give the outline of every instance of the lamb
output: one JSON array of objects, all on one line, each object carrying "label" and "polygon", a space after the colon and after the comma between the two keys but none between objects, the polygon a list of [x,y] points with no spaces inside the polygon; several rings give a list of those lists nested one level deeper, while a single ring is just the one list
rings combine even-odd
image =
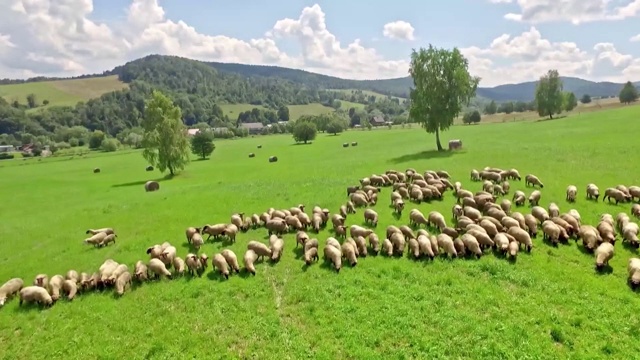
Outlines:
[{"label": "lamb", "polygon": [[444,229],[447,225],[445,219],[443,215],[437,211],[432,211],[427,216],[429,225],[433,225],[440,230]]},{"label": "lamb", "polygon": [[543,239],[548,240],[556,247],[560,240],[561,232],[560,227],[551,220],[546,220],[542,223]]},{"label": "lamb", "polygon": [[575,202],[577,193],[577,187],[574,185],[569,185],[566,190],[566,201],[571,202]]},{"label": "lamb", "polygon": [[239,273],[240,269],[237,257],[235,253],[232,250],[228,249],[223,249],[221,253],[227,263],[232,271],[235,271],[235,273]]},{"label": "lamb", "polygon": [[100,232],[95,234],[90,237],[83,240],[84,244],[90,244],[98,247],[107,236],[107,232]]},{"label": "lamb", "polygon": [[601,270],[608,265],[609,260],[614,256],[614,245],[608,242],[604,242],[599,245],[595,251],[596,261],[596,270]]},{"label": "lamb", "polygon": [[614,198],[616,202],[616,206],[619,202],[625,202],[629,199],[628,198],[623,192],[615,188],[607,188],[603,197],[603,201],[608,198],[610,203],[611,202],[611,198]]},{"label": "lamb", "polygon": [[483,254],[482,250],[479,243],[476,238],[472,235],[467,233],[462,235],[460,240],[462,241],[466,249],[468,249],[470,253],[474,254],[477,258],[480,258]]},{"label": "lamb", "polygon": [[263,243],[256,241],[253,240],[248,242],[247,247],[248,250],[252,250],[257,254],[259,258],[263,258],[266,257],[271,258],[272,254],[272,250],[266,245]]},{"label": "lamb", "polygon": [[531,206],[537,206],[541,197],[541,192],[537,190],[534,190],[530,195],[528,199]]},{"label": "lamb", "polygon": [[213,257],[212,259],[212,263],[219,273],[226,279],[228,279],[229,275],[229,266],[224,257],[221,253],[216,253]]},{"label": "lamb", "polygon": [[272,261],[276,262],[280,260],[283,251],[284,245],[284,241],[282,238],[276,237],[274,238],[270,238],[270,248],[272,253],[271,258]]},{"label": "lamb", "polygon": [[243,262],[246,270],[247,271],[253,275],[256,275],[255,262],[258,258],[258,255],[254,250],[250,249],[248,249],[245,253],[243,258]]},{"label": "lamb", "polygon": [[13,278],[4,283],[0,288],[0,307],[4,306],[7,300],[11,299],[18,294],[23,287],[24,283],[23,279],[17,278]]},{"label": "lamb", "polygon": [[525,177],[525,186],[531,185],[532,186],[538,185],[540,188],[544,188],[544,184],[540,181],[538,177],[532,174],[527,174]]},{"label": "lamb", "polygon": [[62,289],[65,294],[67,294],[67,300],[72,301],[75,297],[78,291],[77,284],[75,281],[67,279],[66,281],[65,279],[62,285]]},{"label": "lamb", "polygon": [[136,262],[134,269],[134,277],[137,281],[142,282],[148,280],[148,271],[147,266],[140,260]]},{"label": "lamb", "polygon": [[351,225],[349,229],[350,235],[350,236],[354,238],[358,236],[367,237],[374,232],[372,231],[374,230],[369,229],[356,225]]},{"label": "lamb", "polygon": [[507,230],[507,234],[513,236],[518,243],[518,244],[523,245],[524,245],[527,251],[527,252],[531,252],[533,245],[530,235],[525,231],[519,228],[514,227]]},{"label": "lamb", "polygon": [[628,262],[627,271],[628,272],[629,284],[634,291],[640,283],[640,258],[630,258]]},{"label": "lamb", "polygon": [[108,234],[98,245],[98,247],[106,246],[110,243],[115,243],[117,235],[115,234]]},{"label": "lamb", "polygon": [[53,300],[47,290],[39,286],[28,286],[23,288],[19,291],[19,295],[20,299],[19,304],[21,307],[24,302],[28,303],[32,303],[34,302],[46,307],[53,305]]},{"label": "lamb", "polygon": [[118,277],[115,283],[115,289],[116,295],[121,296],[122,296],[127,288],[131,289],[131,274],[127,271],[125,271]]},{"label": "lamb", "polygon": [[166,277],[170,279],[172,278],[172,274],[166,269],[165,265],[160,259],[154,258],[149,260],[148,268],[154,275],[156,279],[159,279],[161,275]]},{"label": "lamb", "polygon": [[591,183],[587,185],[586,191],[586,195],[588,199],[594,199],[597,201],[600,195],[599,190],[599,188],[594,184]]},{"label": "lamb", "polygon": [[204,234],[208,234],[206,241],[207,241],[213,236],[215,240],[216,239],[221,235],[222,235],[225,230],[227,225],[222,223],[217,223],[219,224],[209,225],[204,225],[202,228],[202,233]]},{"label": "lamb", "polygon": [[458,255],[453,242],[453,239],[447,235],[441,233],[436,236],[437,243],[439,247],[443,249],[451,258],[456,258]]},{"label": "lamb", "polygon": [[329,245],[325,245],[324,250],[323,249],[325,261],[330,261],[333,265],[337,273],[338,271],[339,274],[342,264],[342,254],[341,249],[339,249],[333,246]]},{"label": "lamb", "polygon": [[199,234],[201,233],[201,229],[200,228],[192,227],[188,227],[185,232],[188,243],[191,243],[193,235],[195,234]]}]

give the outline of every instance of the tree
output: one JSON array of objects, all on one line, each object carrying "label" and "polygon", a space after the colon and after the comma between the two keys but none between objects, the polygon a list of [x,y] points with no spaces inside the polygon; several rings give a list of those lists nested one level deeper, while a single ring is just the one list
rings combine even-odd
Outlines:
[{"label": "tree", "polygon": [[488,115],[495,114],[497,111],[497,106],[496,102],[492,100],[490,103],[485,106],[484,113]]},{"label": "tree", "polygon": [[581,99],[581,103],[586,104],[590,103],[592,100],[590,96],[591,95],[585,94],[584,94]]},{"label": "tree", "polygon": [[578,104],[577,99],[574,93],[572,92],[565,92],[564,95],[564,110],[568,112],[573,110],[577,105]]},{"label": "tree", "polygon": [[412,50],[410,72],[413,79],[414,87],[410,92],[410,118],[421,123],[427,133],[435,133],[438,152],[443,150],[440,139],[440,132],[445,131],[452,125],[454,120],[460,113],[464,105],[468,104],[471,99],[475,94],[480,78],[471,76],[468,71],[468,61],[457,48],[450,50],[435,48],[430,44],[428,49]]},{"label": "tree", "polygon": [[144,147],[143,156],[150,164],[155,166],[162,172],[168,169],[171,175],[174,175],[177,171],[182,170],[189,161],[188,144],[186,129],[183,123],[180,108],[174,105],[171,100],[159,91],[154,90],[145,105],[144,118],[142,122],[142,126],[144,130],[142,145]]},{"label": "tree", "polygon": [[50,103],[49,100],[45,99],[46,100],[42,100],[44,101],[42,102],[44,106],[46,106]]},{"label": "tree", "polygon": [[101,144],[101,147],[103,151],[108,152],[116,152],[120,144],[118,140],[114,138],[107,138],[109,139],[104,139]]},{"label": "tree", "polygon": [[635,102],[638,98],[638,91],[634,85],[629,81],[628,81],[621,90],[619,94],[619,99],[621,103],[628,104],[632,102]]},{"label": "tree", "polygon": [[344,127],[342,122],[341,122],[336,118],[335,118],[331,120],[330,121],[327,125],[326,131],[329,133],[336,135],[344,131]]},{"label": "tree", "polygon": [[277,112],[277,116],[280,121],[289,121],[290,117],[289,108],[285,105],[281,105],[283,106],[280,106]]},{"label": "tree", "polygon": [[31,93],[32,94],[28,94],[26,98],[27,100],[27,104],[29,108],[34,108],[38,106],[35,94]]},{"label": "tree", "polygon": [[563,88],[563,84],[559,77],[559,74],[557,70],[549,70],[545,75],[541,77],[537,85],[535,97],[537,105],[538,113],[541,116],[549,116],[549,119],[552,119],[554,114],[558,114],[562,112],[564,103]]},{"label": "tree", "polygon": [[213,141],[214,136],[212,131],[203,129],[191,138],[191,150],[194,155],[200,156],[201,159],[206,159],[206,157],[212,154],[215,149],[215,145]]},{"label": "tree", "polygon": [[302,121],[298,120],[292,129],[293,137],[296,142],[303,142],[306,144],[307,142],[315,139],[317,132],[316,125],[309,121]]},{"label": "tree", "polygon": [[479,123],[481,120],[481,115],[479,111],[476,110],[465,113],[463,117],[463,123],[466,124]]},{"label": "tree", "polygon": [[97,149],[101,147],[102,143],[105,138],[105,133],[99,130],[96,130],[91,133],[89,140],[89,148],[92,149]]}]

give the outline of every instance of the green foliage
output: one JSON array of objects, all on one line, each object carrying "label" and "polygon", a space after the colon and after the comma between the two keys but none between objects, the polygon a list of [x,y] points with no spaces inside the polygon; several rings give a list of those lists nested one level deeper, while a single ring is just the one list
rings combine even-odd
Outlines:
[{"label": "green foliage", "polygon": [[484,113],[488,115],[491,115],[496,113],[497,111],[497,106],[496,102],[492,100],[489,104],[487,104],[484,110]]},{"label": "green foliage", "polygon": [[89,138],[89,148],[92,149],[96,149],[100,148],[105,138],[105,133],[99,130],[94,130],[91,134]]},{"label": "green foliage", "polygon": [[215,145],[213,142],[214,137],[212,131],[205,129],[200,129],[200,131],[191,138],[191,150],[193,154],[198,156],[202,159],[206,159],[206,157],[211,155],[215,149]]},{"label": "green foliage", "polygon": [[28,94],[26,98],[28,107],[30,108],[34,108],[38,106],[37,100],[35,94],[31,93],[32,94]]},{"label": "green foliage", "polygon": [[411,56],[411,65],[409,71],[413,79],[414,87],[411,92],[410,118],[422,124],[428,133],[435,133],[438,151],[443,151],[439,135],[440,131],[446,131],[452,125],[454,120],[475,94],[480,78],[471,76],[468,71],[468,61],[457,48],[450,50],[435,48],[430,44],[428,49],[413,50]]},{"label": "green foliage", "polygon": [[466,124],[479,123],[481,120],[481,115],[479,111],[477,110],[473,110],[475,111],[468,112],[464,114],[463,119],[463,123]]},{"label": "green foliage", "polygon": [[564,106],[564,110],[568,112],[573,110],[578,104],[577,98],[573,92],[565,92],[563,96],[564,96],[563,102]]},{"label": "green foliage", "polygon": [[343,132],[345,130],[344,125],[344,123],[334,118],[328,123],[326,128],[326,132],[336,135],[339,133]]},{"label": "green foliage", "polygon": [[10,153],[5,152],[1,152],[3,153],[0,153],[0,160],[14,159],[14,155]]},{"label": "green foliage", "polygon": [[536,102],[539,116],[548,116],[551,120],[554,114],[558,114],[562,112],[564,103],[563,88],[563,84],[560,78],[557,70],[549,70],[545,75],[540,78],[536,88]]},{"label": "green foliage", "polygon": [[500,113],[510,114],[514,112],[514,103],[512,102],[506,102],[499,105],[497,112]]},{"label": "green foliage", "polygon": [[636,87],[629,81],[623,86],[624,87],[620,90],[619,97],[618,95],[620,103],[628,104],[637,101],[638,97],[638,91]]},{"label": "green foliage", "polygon": [[592,100],[590,95],[586,94],[584,94],[581,99],[581,103],[586,104],[590,103]]},{"label": "green foliage", "polygon": [[50,101],[49,103],[49,100],[45,99],[44,101],[43,99],[43,105],[45,106],[49,105]]},{"label": "green foliage", "polygon": [[181,112],[179,108],[173,104],[171,100],[159,91],[153,91],[151,96],[146,105],[145,117],[142,124],[144,131],[142,142],[142,146],[144,147],[143,156],[150,164],[157,168],[160,172],[164,172],[168,169],[171,175],[183,169],[189,161],[189,156],[188,152],[189,144],[187,138],[186,129],[181,120]]},{"label": "green foliage", "polygon": [[299,119],[293,127],[292,131],[293,137],[296,142],[302,142],[306,143],[315,139],[317,132],[316,125],[312,122],[307,120]]},{"label": "green foliage", "polygon": [[113,138],[107,138],[102,141],[101,147],[103,151],[108,152],[113,152],[117,151],[120,145],[120,143],[117,139]]},{"label": "green foliage", "polygon": [[286,105],[281,105],[278,110],[277,115],[279,121],[288,121],[290,120],[290,116],[289,109]]}]

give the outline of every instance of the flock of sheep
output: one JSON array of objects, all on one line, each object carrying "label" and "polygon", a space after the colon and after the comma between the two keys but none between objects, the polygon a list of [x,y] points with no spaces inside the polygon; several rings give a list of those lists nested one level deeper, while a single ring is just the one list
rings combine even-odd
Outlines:
[{"label": "flock of sheep", "polygon": [[[356,266],[359,257],[366,257],[369,252],[389,256],[402,256],[406,253],[414,259],[425,258],[433,259],[441,254],[453,258],[468,256],[481,257],[491,248],[514,260],[522,248],[529,252],[534,248],[533,240],[541,229],[543,239],[554,246],[569,239],[580,240],[587,251],[594,253],[596,270],[601,270],[614,255],[617,235],[631,246],[638,247],[639,226],[623,211],[615,216],[602,214],[596,226],[585,224],[575,208],[561,214],[558,204],[550,203],[547,208],[539,206],[544,184],[534,174],[524,176],[525,186],[534,188],[528,197],[521,191],[515,191],[510,201],[505,195],[510,193],[510,181],[522,181],[517,169],[505,170],[487,167],[481,171],[471,170],[470,181],[483,182],[482,190],[475,193],[462,187],[460,181],[453,184],[447,171],[425,171],[422,175],[413,168],[402,172],[391,170],[359,180],[360,185],[347,187],[348,200],[335,214],[316,205],[308,215],[304,205],[279,210],[272,208],[259,215],[232,214],[230,222],[186,228],[186,238],[194,250],[183,259],[177,256],[177,248],[167,242],[149,247],[146,252],[149,256],[149,262],[137,261],[131,272],[127,265],[108,259],[93,273],[79,273],[72,269],[63,276],[39,274],[30,286],[25,287],[23,279],[13,278],[0,287],[0,306],[17,294],[22,302],[33,302],[50,307],[64,294],[70,301],[79,293],[110,288],[118,295],[124,294],[134,280],[141,282],[154,278],[179,276],[185,273],[201,276],[208,267],[208,256],[204,253],[197,255],[200,249],[211,237],[234,242],[238,233],[261,227],[267,228],[269,236],[268,244],[253,240],[248,242],[243,258],[244,270],[256,275],[255,262],[262,257],[277,263],[283,253],[285,242],[282,235],[295,232],[296,247],[302,245],[303,259],[307,266],[319,259],[319,240],[308,235],[308,231],[318,233],[330,223],[334,236],[327,238],[322,249],[324,259],[339,273],[344,258],[351,266]],[[398,219],[405,208],[405,201],[419,203],[443,198],[446,191],[451,191],[457,200],[452,209],[452,221],[450,225],[439,211],[431,211],[425,216],[418,208],[409,211],[409,225],[388,225],[382,241],[373,229],[378,226],[378,213],[369,206],[376,205],[383,187],[391,187],[390,205]],[[210,263],[223,278],[242,271],[236,254],[227,248],[213,255]],[[640,187],[619,185],[605,190],[602,199],[619,203],[640,200]],[[100,247],[116,242],[117,236],[112,228],[88,229],[84,243]],[[630,285],[635,289],[640,283],[640,258],[629,258],[627,271]],[[364,207],[363,218],[367,227],[357,225],[345,226],[345,219],[359,210]],[[586,197],[597,201],[601,196],[596,184],[587,184]],[[577,200],[577,186],[568,185],[565,199],[571,203]],[[634,203],[631,208],[631,216],[640,217],[640,204]],[[531,208],[527,214],[515,211],[528,201]]]}]

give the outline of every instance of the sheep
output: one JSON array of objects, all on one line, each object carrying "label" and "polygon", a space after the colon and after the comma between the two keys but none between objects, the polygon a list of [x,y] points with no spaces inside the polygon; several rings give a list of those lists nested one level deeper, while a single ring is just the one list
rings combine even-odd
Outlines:
[{"label": "sheep", "polygon": [[389,240],[392,245],[393,253],[397,255],[401,255],[404,253],[404,249],[406,244],[406,240],[404,235],[400,232],[393,232],[389,238]]},{"label": "sheep", "polygon": [[188,243],[191,243],[193,235],[197,233],[200,234],[201,232],[201,228],[193,227],[188,227],[185,231],[186,238]]},{"label": "sheep", "polygon": [[422,191],[420,187],[414,186],[412,186],[411,191],[410,189],[409,196],[410,200],[417,202],[419,205],[425,198]]},{"label": "sheep", "polygon": [[587,199],[594,199],[597,201],[600,195],[599,190],[599,188],[594,184],[591,183],[587,185],[586,190],[586,195]]},{"label": "sheep", "polygon": [[489,248],[494,246],[495,244],[493,240],[491,238],[486,232],[479,229],[474,228],[472,229],[467,229],[466,233],[471,235],[474,236],[479,243],[482,249],[483,248]]},{"label": "sheep", "polygon": [[536,184],[537,185],[541,188],[544,188],[544,184],[540,181],[538,177],[532,174],[527,174],[525,177],[525,186],[531,185],[533,188]]},{"label": "sheep", "polygon": [[98,245],[98,247],[106,246],[110,243],[115,243],[117,235],[115,234],[110,234],[105,237],[102,240]]},{"label": "sheep", "polygon": [[341,244],[334,238],[332,237],[328,237],[326,241],[326,245],[332,246],[340,250],[341,248]]},{"label": "sheep", "polygon": [[113,229],[114,228],[105,227],[107,228],[91,229],[86,230],[86,234],[96,235],[97,234],[103,232],[107,234],[108,235],[113,234],[115,233]]},{"label": "sheep", "polygon": [[510,242],[509,238],[506,233],[501,232],[496,235],[493,240],[496,248],[497,249],[504,254],[508,251],[509,244]]},{"label": "sheep", "polygon": [[146,192],[151,192],[159,190],[160,186],[158,182],[156,181],[148,181],[144,184],[144,188]]},{"label": "sheep", "polygon": [[501,220],[501,225],[502,223],[503,227],[507,229],[511,227],[520,227],[520,226],[519,222],[515,219],[511,217],[505,217]]},{"label": "sheep", "polygon": [[356,225],[350,225],[349,230],[350,236],[354,238],[358,236],[367,237],[374,232],[372,231],[374,230],[369,229]]},{"label": "sheep", "polygon": [[239,229],[238,228],[235,224],[227,224],[227,225],[221,234],[222,236],[226,236],[229,241],[233,243],[235,242],[237,234]]},{"label": "sheep", "polygon": [[358,262],[357,258],[356,249],[356,248],[352,243],[348,242],[344,242],[341,247],[342,257],[344,257],[349,263],[352,267],[356,266]]},{"label": "sheep", "polygon": [[441,232],[446,234],[455,239],[459,237],[459,232],[455,229],[451,227],[445,227]]},{"label": "sheep", "polygon": [[612,244],[615,244],[616,239],[615,238],[615,231],[613,226],[611,223],[604,221],[600,221],[596,227],[600,236],[604,242],[608,242]]},{"label": "sheep", "polygon": [[419,235],[416,241],[418,245],[420,255],[425,255],[432,259],[436,256],[433,252],[430,241],[427,235]]},{"label": "sheep", "polygon": [[480,174],[476,169],[472,169],[470,173],[470,180],[473,181],[481,181]]},{"label": "sheep", "polygon": [[409,227],[405,225],[401,225],[399,228],[400,232],[407,238],[416,238],[416,236],[413,232]]},{"label": "sheep", "polygon": [[53,305],[53,299],[47,291],[47,290],[39,286],[28,286],[22,288],[19,292],[19,299],[20,297],[19,305],[22,306],[24,302],[28,303],[32,303],[34,302],[46,307]]},{"label": "sheep", "polygon": [[301,230],[305,227],[302,224],[302,223],[298,217],[293,215],[289,215],[285,216],[285,222],[289,228],[287,231],[292,228],[292,229],[297,230]]},{"label": "sheep", "polygon": [[470,219],[475,222],[477,222],[481,220],[482,214],[479,210],[472,207],[466,206],[463,209],[463,214]]},{"label": "sheep", "polygon": [[226,279],[228,279],[229,275],[229,266],[224,256],[220,253],[216,253],[213,257],[212,259],[212,263],[213,265],[220,274]]},{"label": "sheep", "polygon": [[500,183],[502,182],[502,178],[500,174],[495,172],[484,171],[480,171],[480,178],[484,180],[490,180],[495,183]]},{"label": "sheep", "polygon": [[333,214],[331,217],[331,222],[335,228],[336,227],[339,226],[344,225],[345,219],[344,217],[339,214]]},{"label": "sheep", "polygon": [[272,250],[266,245],[263,243],[256,241],[253,240],[248,242],[247,247],[248,250],[252,250],[257,254],[259,258],[263,258],[266,257],[271,258],[272,254]]},{"label": "sheep", "polygon": [[181,276],[183,275],[186,268],[185,260],[179,257],[175,257],[173,260],[172,265],[174,269],[174,273],[177,275]]},{"label": "sheep", "polygon": [[511,211],[511,201],[510,201],[507,199],[502,199],[501,203],[500,204],[500,208],[507,214],[509,214]]},{"label": "sheep", "polygon": [[173,264],[173,261],[176,256],[177,250],[174,246],[168,246],[168,247],[164,249],[164,250],[159,258],[164,264],[169,265]]},{"label": "sheep", "polygon": [[246,271],[254,275],[256,274],[255,263],[255,262],[258,258],[258,254],[253,250],[252,249],[248,249],[245,253],[243,257],[243,261]]},{"label": "sheep", "polygon": [[118,265],[114,270],[108,277],[108,284],[111,285],[115,284],[116,281],[119,276],[123,273],[128,271],[128,266],[124,264],[118,264]]},{"label": "sheep", "polygon": [[441,233],[436,236],[436,240],[439,248],[441,248],[447,253],[449,257],[454,258],[456,258],[458,255],[453,242],[453,239],[449,236],[445,234]]},{"label": "sheep", "polygon": [[622,192],[629,201],[632,200],[632,197],[628,188],[624,185],[621,184],[614,187],[618,190]]},{"label": "sheep", "polygon": [[365,257],[369,254],[368,253],[366,245],[366,241],[365,238],[361,236],[354,237],[354,241],[356,245],[356,249],[359,254],[359,256]]},{"label": "sheep", "polygon": [[603,197],[603,201],[608,198],[610,203],[612,196],[615,200],[616,202],[616,206],[619,202],[625,202],[629,199],[628,198],[623,192],[615,188],[607,188]]},{"label": "sheep", "polygon": [[394,212],[398,214],[399,215],[401,215],[404,208],[404,202],[402,199],[398,199],[393,202],[393,204]]},{"label": "sheep", "polygon": [[507,256],[510,258],[515,260],[519,251],[520,247],[520,243],[517,241],[510,241],[508,247]]},{"label": "sheep", "polygon": [[463,216],[463,207],[457,204],[453,204],[455,205],[452,208],[452,217],[455,221],[456,220],[461,216]]},{"label": "sheep", "polygon": [[100,276],[99,283],[96,285],[100,287],[109,285],[109,279],[113,273],[117,268],[119,264],[111,259],[108,259],[100,266],[99,271]]},{"label": "sheep", "polygon": [[237,257],[236,255],[232,250],[228,249],[223,249],[220,254],[222,255],[232,271],[239,273],[240,269]]},{"label": "sheep", "polygon": [[548,207],[548,217],[558,217],[560,213],[560,209],[559,209],[558,205],[553,202],[551,202]]},{"label": "sheep", "polygon": [[563,229],[566,234],[566,240],[573,235],[576,230],[573,226],[563,219],[559,217],[554,217],[549,219],[552,221]]},{"label": "sheep", "polygon": [[628,280],[631,287],[634,291],[640,283],[640,258],[630,258],[628,261],[627,271],[628,273]]},{"label": "sheep", "polygon": [[[550,216],[548,212],[542,207],[538,206],[534,206],[531,210],[531,215],[534,217],[541,223],[546,220],[550,219],[549,218],[555,216],[553,215]],[[558,217],[558,214],[554,215]]]},{"label": "sheep", "polygon": [[568,214],[575,218],[579,224],[581,221],[581,216],[578,211],[574,209],[570,209],[568,212]]},{"label": "sheep", "polygon": [[541,197],[541,192],[537,190],[534,190],[530,195],[528,199],[531,206],[537,206]]},{"label": "sheep", "polygon": [[148,268],[154,275],[156,279],[159,279],[161,275],[165,276],[170,279],[172,278],[172,274],[166,269],[165,265],[160,259],[154,258],[149,260]]},{"label": "sheep", "polygon": [[498,230],[494,223],[486,219],[482,219],[479,224],[486,232],[489,236],[493,238],[498,232]]},{"label": "sheep", "polygon": [[412,238],[409,238],[407,242],[409,249],[409,256],[411,256],[415,259],[418,259],[420,256],[420,251],[419,244],[416,239]]},{"label": "sheep", "polygon": [[596,228],[590,225],[582,225],[579,229],[577,236],[578,238],[582,239],[582,242],[585,249],[589,251],[594,251],[597,245],[601,240],[599,233]]},{"label": "sheep", "polygon": [[524,192],[518,190],[518,191],[515,192],[513,197],[512,200],[516,205],[516,206],[520,206],[524,205],[525,199],[526,199],[525,195],[526,196]]},{"label": "sheep", "polygon": [[635,204],[632,205],[631,211],[631,215],[637,218],[640,218],[640,204],[635,203]]},{"label": "sheep", "polygon": [[626,213],[621,212],[617,214],[616,219],[616,228],[617,228],[619,232],[626,224],[630,222],[630,218],[629,217]]},{"label": "sheep", "polygon": [[392,256],[393,254],[393,245],[389,239],[387,238],[385,238],[382,243],[382,252],[388,256]]},{"label": "sheep", "polygon": [[339,214],[341,217],[346,219],[347,215],[348,215],[347,210],[347,209],[346,205],[341,205],[339,209]]},{"label": "sheep", "polygon": [[217,239],[225,230],[227,225],[222,223],[217,223],[219,224],[210,225],[208,224],[203,226],[201,230],[203,234],[208,234],[206,241],[210,241],[209,240],[213,235],[214,239]]},{"label": "sheep", "polygon": [[60,275],[55,275],[50,279],[49,284],[49,294],[50,294],[53,301],[55,302],[59,299],[60,295],[60,290],[62,289],[62,285],[64,281],[64,278]]},{"label": "sheep", "polygon": [[[531,214],[526,214],[524,217],[525,222],[526,226],[526,229],[529,235],[534,238],[537,237],[537,233],[538,221],[542,222],[548,219],[548,215],[547,217],[542,216],[541,215],[540,220],[535,216]],[[545,213],[546,215],[546,210]]]},{"label": "sheep", "polygon": [[360,189],[360,186],[348,186],[347,189],[347,193],[346,195],[348,196],[353,193]]},{"label": "sheep", "polygon": [[477,258],[480,258],[483,254],[482,250],[478,241],[473,235],[467,233],[462,235],[460,239],[464,245],[465,249],[468,249],[470,253],[474,254]]},{"label": "sheep", "polygon": [[115,291],[116,295],[121,296],[122,296],[127,288],[131,289],[131,274],[127,271],[125,271],[118,277],[115,283]]},{"label": "sheep", "polygon": [[283,251],[284,245],[284,240],[274,235],[272,235],[269,240],[270,244],[271,254],[272,252],[270,259],[275,262],[279,261],[281,257]]},{"label": "sheep", "polygon": [[108,235],[106,232],[100,232],[95,234],[90,237],[83,240],[84,244],[90,244],[95,246],[99,246],[102,242]]},{"label": "sheep", "polygon": [[73,270],[69,270],[65,275],[65,280],[72,280],[73,282],[77,284],[79,281],[80,277],[77,271]]},{"label": "sheep", "polygon": [[364,194],[360,193],[352,193],[354,194],[350,194],[350,200],[354,205],[356,207],[366,207],[369,203],[368,199],[367,198]]},{"label": "sheep", "polygon": [[374,233],[371,233],[368,238],[369,240],[369,244],[374,255],[377,255],[380,251],[380,241],[378,235]]},{"label": "sheep", "polygon": [[614,247],[612,243],[604,242],[598,246],[595,251],[596,263],[596,270],[603,270],[604,266],[608,265],[609,260],[614,256]]},{"label": "sheep", "polygon": [[137,261],[134,267],[134,277],[137,281],[142,282],[148,280],[148,276],[149,276],[147,267],[141,260]]},{"label": "sheep", "polygon": [[275,218],[267,221],[265,225],[268,231],[269,236],[270,235],[274,234],[281,235],[289,231],[289,227],[285,221],[284,219]]},{"label": "sheep", "polygon": [[355,254],[357,257],[361,255],[360,254],[357,244],[354,239],[355,238],[348,237],[343,244],[346,243],[348,243],[352,245],[354,249],[355,253]]},{"label": "sheep", "polygon": [[23,287],[24,283],[23,279],[17,278],[13,278],[4,283],[0,288],[0,307],[4,306],[7,300],[11,299],[18,294]]},{"label": "sheep", "polygon": [[640,186],[629,186],[628,188],[628,192],[631,198],[630,200],[635,200],[637,197],[640,201]]},{"label": "sheep", "polygon": [[333,265],[335,270],[339,273],[341,269],[342,265],[342,252],[341,248],[337,248],[334,246],[326,244],[323,250],[325,261],[330,261]]},{"label": "sheep", "polygon": [[543,239],[548,240],[556,247],[560,240],[561,232],[560,227],[551,220],[546,220],[542,223]]},{"label": "sheep", "polygon": [[412,209],[409,214],[409,221],[410,225],[414,226],[418,226],[423,225],[428,226],[428,221],[422,213],[417,209]]},{"label": "sheep", "polygon": [[427,217],[429,226],[430,224],[441,230],[448,226],[447,225],[445,219],[443,215],[437,211],[430,211]]},{"label": "sheep", "polygon": [[569,185],[566,190],[566,201],[569,202],[575,202],[577,193],[577,187],[574,185]]},{"label": "sheep", "polygon": [[518,243],[518,244],[523,245],[524,245],[527,251],[527,252],[531,252],[533,245],[530,235],[525,231],[519,228],[511,227],[513,228],[511,228],[507,230],[507,234],[513,236]]},{"label": "sheep", "polygon": [[298,245],[302,245],[304,247],[307,240],[308,242],[309,238],[309,237],[306,232],[302,231],[298,231],[296,234],[296,247],[297,249]]},{"label": "sheep", "polygon": [[74,281],[69,279],[66,279],[62,284],[62,289],[65,294],[67,294],[67,300],[72,301],[75,297],[78,291],[78,286],[77,282]]}]

